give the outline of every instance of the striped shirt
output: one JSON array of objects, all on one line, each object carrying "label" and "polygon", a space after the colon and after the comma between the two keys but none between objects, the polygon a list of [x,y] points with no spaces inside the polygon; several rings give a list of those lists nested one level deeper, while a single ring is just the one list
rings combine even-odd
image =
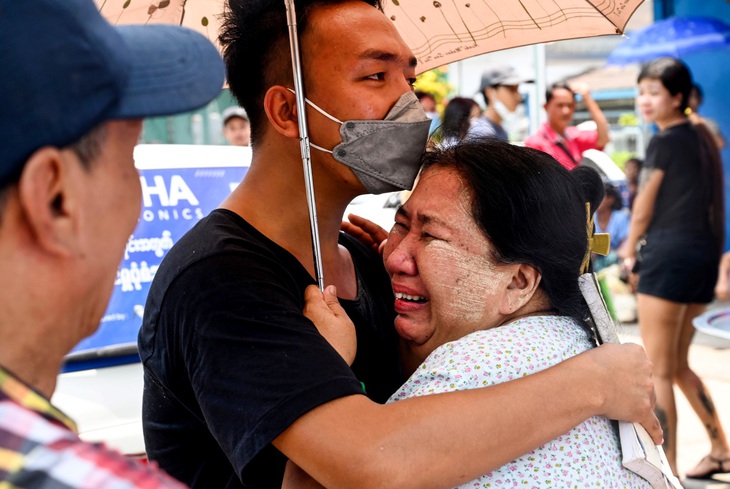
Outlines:
[{"label": "striped shirt", "polygon": [[0,489],[61,489],[80,488],[84,489],[177,488],[186,487],[155,467],[131,459],[102,445],[85,442],[78,437],[75,424],[40,394],[0,367]]}]

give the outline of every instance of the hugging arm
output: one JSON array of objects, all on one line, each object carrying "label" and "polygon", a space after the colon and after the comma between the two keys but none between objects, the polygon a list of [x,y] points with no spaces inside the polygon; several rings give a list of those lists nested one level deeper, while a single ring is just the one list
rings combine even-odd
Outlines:
[{"label": "hugging arm", "polygon": [[[486,388],[406,399],[393,404],[379,405],[360,395],[346,396],[319,406],[298,419],[274,441],[274,445],[294,462],[326,487],[354,487],[447,488],[466,482],[494,469],[568,431],[590,417],[596,415],[643,423],[657,443],[662,440],[659,424],[653,413],[654,399],[650,365],[642,348],[636,345],[605,345],[567,360],[559,365],[539,373],[514,381]],[[309,294],[307,300],[323,300],[321,295]]]},{"label": "hugging arm", "polygon": [[664,177],[664,171],[656,169],[647,169],[642,175],[641,188],[635,199],[633,208],[628,236],[619,251],[620,256],[625,260],[624,266],[630,271],[636,259],[636,247],[639,240],[646,232],[653,216],[656,199]]}]

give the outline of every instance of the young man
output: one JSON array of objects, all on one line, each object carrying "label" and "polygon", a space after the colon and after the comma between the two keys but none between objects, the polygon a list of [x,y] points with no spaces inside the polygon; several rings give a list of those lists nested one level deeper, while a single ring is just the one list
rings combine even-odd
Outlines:
[{"label": "young man", "polygon": [[103,446],[82,442],[76,434],[74,422],[49,403],[65,355],[82,339],[95,331],[105,310],[125,247],[139,217],[141,189],[132,154],[142,127],[142,118],[193,110],[206,104],[221,92],[225,67],[214,47],[206,38],[186,29],[169,26],[112,27],[99,14],[92,0],[0,0],[0,64],[8,69],[0,79],[0,132],[4,137],[0,150],[0,280],[6,285],[0,294],[3,313],[0,323],[0,486],[16,488],[62,487],[66,488],[183,487],[178,482],[151,466],[135,462]]},{"label": "young man", "polygon": [[[609,141],[609,125],[605,116],[596,102],[591,96],[586,84],[577,84],[572,87],[562,82],[552,85],[546,92],[546,102],[544,106],[548,119],[537,132],[528,137],[525,142],[525,146],[540,150],[549,154],[569,170],[574,168],[580,164],[583,152],[589,149],[597,149],[602,150]],[[596,130],[580,130],[576,127],[569,126],[573,119],[576,107],[575,97],[576,93],[580,94],[587,109],[596,126]]]},{"label": "young man", "polygon": [[244,109],[237,106],[232,106],[225,109],[222,114],[223,130],[224,137],[229,144],[236,146],[250,146],[250,121]]},{"label": "young man", "polygon": [[229,0],[222,37],[230,87],[251,119],[254,145],[250,170],[232,195],[172,248],[156,274],[148,299],[138,345],[146,371],[143,419],[148,456],[178,478],[195,487],[280,487],[287,457],[328,487],[451,487],[492,469],[572,428],[595,413],[645,421],[659,438],[651,408],[650,366],[637,346],[602,347],[559,368],[499,387],[380,405],[402,381],[393,322],[393,295],[379,255],[339,232],[343,211],[354,196],[411,187],[419,166],[429,124],[410,87],[415,77],[415,60],[387,17],[370,3],[358,0],[303,1],[297,4],[312,161],[325,282],[332,285],[358,330],[357,356],[352,371],[303,314],[305,288],[315,281],[299,139],[298,115],[290,67],[285,4]]},{"label": "young man", "polygon": [[495,137],[504,141],[509,141],[509,134],[502,124],[516,113],[518,108],[523,101],[522,96],[519,92],[519,84],[531,82],[520,76],[512,66],[501,65],[492,67],[483,73],[480,88],[480,92],[483,96],[486,106],[484,113],[470,129],[467,136],[471,138],[480,137]]}]

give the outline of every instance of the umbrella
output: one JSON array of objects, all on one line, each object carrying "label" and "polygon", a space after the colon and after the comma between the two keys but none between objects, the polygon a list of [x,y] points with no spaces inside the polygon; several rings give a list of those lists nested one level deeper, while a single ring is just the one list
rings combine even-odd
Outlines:
[{"label": "umbrella", "polygon": [[607,35],[622,35],[627,22],[643,0],[628,0],[619,2],[599,0],[385,0],[384,9],[418,60],[418,71],[422,72],[446,64],[484,53],[526,45],[561,40]]},{"label": "umbrella", "polygon": [[[626,23],[643,0],[624,0],[620,2],[603,0],[383,0],[385,13],[393,22],[418,59],[420,72],[480,54],[525,45],[567,39],[623,33]],[[102,15],[113,24],[144,23],[168,23],[182,25],[197,30],[216,43],[220,24],[218,16],[222,12],[224,0],[95,0]]]},{"label": "umbrella", "polygon": [[220,26],[219,15],[222,11],[224,0],[95,0],[96,5],[103,16],[112,24],[135,24],[158,23],[181,25],[195,30],[203,34],[219,47],[217,39]]},{"label": "umbrella", "polygon": [[654,23],[632,34],[629,38],[622,42],[612,51],[607,60],[608,64],[623,64],[644,62],[665,56],[680,58],[685,55],[694,52],[711,49],[730,49],[730,25],[716,18],[704,17],[672,17]]},{"label": "umbrella", "polygon": [[[611,34],[622,34],[626,23],[643,0],[491,0],[383,0],[385,13],[392,21],[417,58],[419,72],[488,52],[536,43]],[[113,23],[141,23],[158,22],[179,24],[195,29],[217,42],[218,13],[222,12],[223,0],[95,0],[103,16]],[[303,84],[301,74],[294,0],[283,0],[286,6],[299,120],[302,155],[312,237],[315,273],[320,289],[324,288],[316,213],[311,173],[310,147],[306,119]]]}]

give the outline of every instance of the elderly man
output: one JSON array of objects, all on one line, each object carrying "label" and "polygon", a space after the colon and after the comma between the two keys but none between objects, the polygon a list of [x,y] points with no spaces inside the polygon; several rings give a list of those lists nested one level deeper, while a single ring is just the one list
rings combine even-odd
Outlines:
[{"label": "elderly man", "polygon": [[0,449],[0,486],[17,488],[76,487],[81,488],[182,487],[178,482],[151,466],[131,461],[105,447],[83,442],[76,436],[74,422],[49,403],[65,354],[83,338],[96,331],[108,301],[125,244],[139,217],[141,190],[132,155],[142,127],[142,118],[192,110],[206,104],[220,92],[224,75],[223,63],[212,44],[200,35],[180,27],[146,26],[114,28],[100,16],[92,0],[0,0],[0,64],[6,69],[0,80],[0,133],[3,139],[0,149],[0,279],[5,286],[0,294]]}]

